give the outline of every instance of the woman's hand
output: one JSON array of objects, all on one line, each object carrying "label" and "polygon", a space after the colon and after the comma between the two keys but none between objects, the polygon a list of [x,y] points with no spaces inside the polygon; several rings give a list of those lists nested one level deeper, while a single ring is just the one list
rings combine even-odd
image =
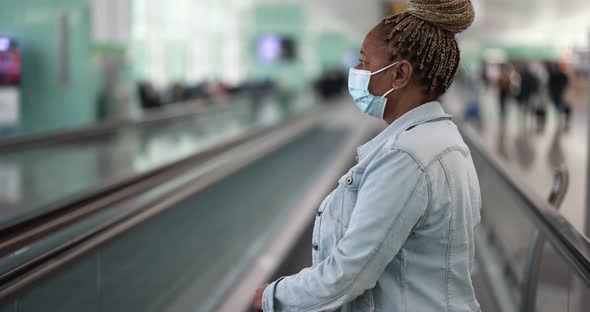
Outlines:
[{"label": "woman's hand", "polygon": [[257,311],[258,312],[263,311],[262,306],[262,299],[265,288],[269,285],[267,284],[264,285],[264,286],[258,289],[257,290],[252,300],[252,305],[256,312]]}]

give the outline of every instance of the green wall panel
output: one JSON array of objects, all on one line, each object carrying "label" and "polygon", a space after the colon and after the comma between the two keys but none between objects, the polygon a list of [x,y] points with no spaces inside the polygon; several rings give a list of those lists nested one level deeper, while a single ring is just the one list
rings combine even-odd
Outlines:
[{"label": "green wall panel", "polygon": [[[303,60],[303,52],[302,45],[304,44],[306,29],[305,9],[300,5],[294,4],[261,4],[254,7],[251,11],[251,21],[252,29],[247,35],[247,41],[248,61],[250,65],[248,68],[248,77],[255,80],[270,79],[279,82],[287,87],[296,88],[304,86],[307,81]],[[256,57],[257,41],[260,36],[268,33],[275,34],[291,38],[295,42],[296,58],[289,62],[265,65],[259,64]]]},{"label": "green wall panel", "polygon": [[343,33],[333,32],[322,32],[317,35],[315,41],[315,45],[317,48],[318,57],[320,69],[322,71],[333,68],[344,68],[345,66],[344,59],[347,52],[360,50],[360,45],[352,45],[349,40]]},{"label": "green wall panel", "polygon": [[[0,35],[13,37],[18,40],[23,51],[23,69],[21,93],[21,124],[9,132],[13,134],[29,134],[85,125],[95,122],[97,113],[96,103],[101,84],[98,63],[93,56],[90,25],[90,0],[17,0],[0,0]],[[68,25],[68,43],[69,81],[65,84],[60,78],[60,18],[67,15]]]}]

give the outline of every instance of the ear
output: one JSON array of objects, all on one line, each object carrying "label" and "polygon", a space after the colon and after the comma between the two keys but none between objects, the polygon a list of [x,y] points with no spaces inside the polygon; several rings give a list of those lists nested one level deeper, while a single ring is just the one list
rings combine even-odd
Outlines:
[{"label": "ear", "polygon": [[392,87],[398,90],[405,87],[411,80],[413,76],[413,66],[406,60],[401,60],[398,64],[394,66],[392,72],[393,72]]}]

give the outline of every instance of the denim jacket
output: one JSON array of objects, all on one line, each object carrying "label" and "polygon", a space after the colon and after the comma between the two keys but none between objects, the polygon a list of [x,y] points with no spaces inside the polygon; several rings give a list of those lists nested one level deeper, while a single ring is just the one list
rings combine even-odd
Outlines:
[{"label": "denim jacket", "polygon": [[386,312],[409,311],[413,312],[446,311],[474,312],[480,310],[471,281],[471,271],[474,260],[474,228],[480,221],[481,200],[478,179],[470,153],[451,118],[437,102],[430,102],[416,108],[402,116],[369,142],[358,148],[358,163],[339,179],[337,188],[327,196],[317,212],[313,234],[313,266],[291,276],[281,278],[268,286],[263,292],[263,310],[267,312],[278,311],[373,311]]}]

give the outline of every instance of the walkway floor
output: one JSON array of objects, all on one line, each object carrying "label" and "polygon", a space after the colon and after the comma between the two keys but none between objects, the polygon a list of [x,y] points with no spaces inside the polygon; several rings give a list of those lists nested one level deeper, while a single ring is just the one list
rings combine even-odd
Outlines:
[{"label": "walkway floor", "polygon": [[[590,238],[590,213],[586,208],[588,149],[588,125],[589,115],[588,106],[590,102],[589,89],[590,84],[580,82],[568,92],[567,97],[572,106],[573,112],[570,125],[567,129],[560,123],[558,114],[551,106],[548,110],[547,120],[544,127],[539,127],[534,117],[519,111],[515,102],[510,103],[505,121],[499,118],[496,89],[481,90],[474,97],[479,100],[482,124],[464,123],[463,126],[475,128],[483,143],[501,158],[513,172],[529,183],[528,187],[545,199],[550,191],[554,169],[562,165],[566,165],[570,173],[570,185],[561,209],[562,214],[582,233]],[[446,109],[460,119],[464,114],[467,100],[470,94],[459,87],[453,87],[443,101]]]}]

